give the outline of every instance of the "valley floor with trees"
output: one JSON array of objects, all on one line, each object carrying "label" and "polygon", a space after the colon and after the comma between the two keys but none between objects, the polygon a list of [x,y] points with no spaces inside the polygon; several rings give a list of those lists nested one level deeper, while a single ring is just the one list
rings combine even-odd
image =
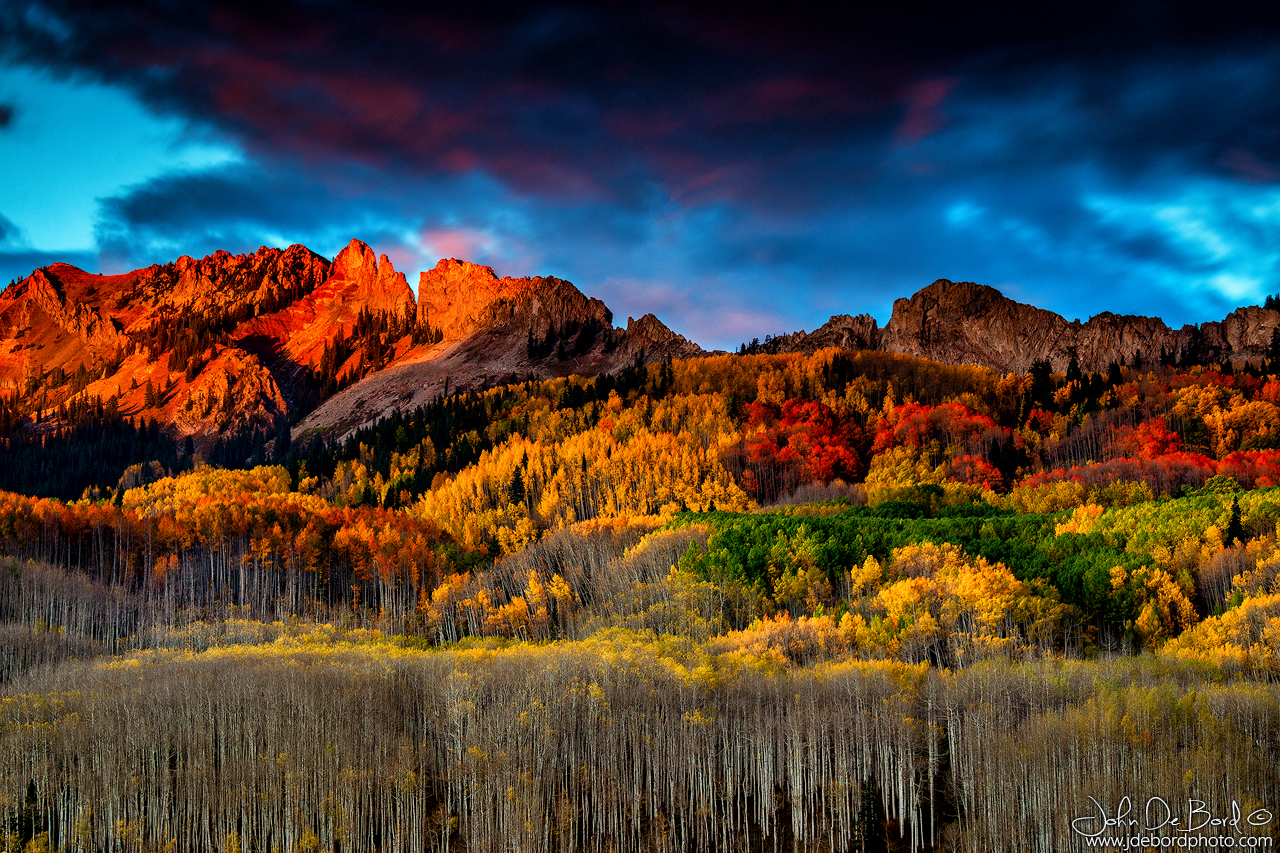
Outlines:
[{"label": "valley floor with trees", "polygon": [[[1119,366],[1095,375],[1041,363],[1022,376],[872,352],[811,354],[747,354],[633,366],[614,376],[533,381],[444,398],[361,429],[341,444],[305,435],[252,451],[265,465],[236,469],[195,465],[192,452],[166,452],[91,484],[80,501],[0,492],[0,851],[703,850],[1090,850],[1085,832],[1127,797],[1240,821],[1216,829],[1241,844],[1277,839],[1280,780],[1280,364]],[[91,442],[94,424],[112,424],[116,444],[150,454],[160,437],[89,412],[74,441]]]}]

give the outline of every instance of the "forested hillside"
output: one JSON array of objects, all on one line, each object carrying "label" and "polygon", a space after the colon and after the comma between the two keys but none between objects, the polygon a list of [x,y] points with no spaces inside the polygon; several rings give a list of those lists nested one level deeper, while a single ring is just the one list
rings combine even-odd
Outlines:
[{"label": "forested hillside", "polygon": [[[0,834],[10,849],[393,850],[659,849],[1084,850],[1069,820],[1134,791],[1257,815],[1280,780],[1280,548],[1280,359],[1195,366],[1111,364],[1104,373],[1039,361],[1024,375],[880,352],[828,349],[647,361],[639,352],[617,373],[524,381],[457,393],[393,413],[337,441],[322,432],[281,433],[254,468],[212,467],[199,451],[152,452],[153,427],[120,426],[117,441],[150,458],[75,501],[0,493],[0,682]],[[109,411],[77,414],[104,436]],[[1271,817],[1236,834],[1276,836]],[[11,438],[14,464],[40,455]],[[996,803],[1031,803],[1014,816]]]},{"label": "forested hillside", "polygon": [[[489,267],[446,259],[421,276],[417,295],[391,261],[356,239],[330,261],[299,245],[236,256],[221,250],[199,260],[187,257],[118,275],[95,275],[61,262],[41,268],[0,291],[0,436],[6,454],[0,488],[66,499],[119,487],[127,467],[157,460],[163,471],[175,473],[201,461],[222,467],[252,466],[284,452],[294,431],[321,432],[332,439],[405,405],[411,408],[455,391],[481,388],[525,378],[612,373],[632,362],[703,352],[650,315],[615,329],[608,307],[559,278],[499,278]],[[53,463],[70,458],[75,467]]]}]

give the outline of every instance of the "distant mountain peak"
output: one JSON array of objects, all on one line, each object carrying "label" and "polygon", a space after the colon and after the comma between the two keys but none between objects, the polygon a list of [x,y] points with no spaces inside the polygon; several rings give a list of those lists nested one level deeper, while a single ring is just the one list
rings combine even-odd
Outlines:
[{"label": "distant mountain peak", "polygon": [[1015,301],[989,285],[938,279],[909,297],[896,299],[890,320],[882,330],[870,316],[837,315],[813,334],[795,333],[773,339],[773,351],[813,351],[823,346],[877,350],[912,355],[950,364],[967,363],[990,367],[1000,372],[1025,373],[1036,360],[1048,360],[1055,369],[1063,370],[1074,355],[1083,371],[1104,372],[1111,362],[1155,364],[1162,360],[1199,363],[1263,358],[1274,330],[1280,326],[1280,312],[1255,306],[1237,309],[1222,320],[1170,329],[1160,318],[1102,312],[1085,321],[1068,320],[1051,311]]}]

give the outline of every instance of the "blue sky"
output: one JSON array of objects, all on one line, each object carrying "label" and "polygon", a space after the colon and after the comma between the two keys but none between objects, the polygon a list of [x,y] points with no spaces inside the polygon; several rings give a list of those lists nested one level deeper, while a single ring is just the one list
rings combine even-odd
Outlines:
[{"label": "blue sky", "polygon": [[849,13],[845,18],[657,4],[503,6],[450,17],[375,5],[283,4],[264,12],[222,3],[108,5],[0,0],[0,275],[5,282],[58,259],[107,273],[190,255],[300,242],[331,257],[354,236],[389,254],[412,281],[442,255],[479,261],[509,275],[556,275],[607,301],[619,323],[648,311],[705,346],[726,348],[764,334],[816,328],[832,314],[869,312],[885,323],[893,302],[940,278],[977,281],[1082,321],[1103,310],[1161,315],[1170,325],[1214,319],[1280,290],[1280,42],[1273,22],[1219,8],[1209,21],[1177,5],[1076,5],[1033,22],[999,11]]}]

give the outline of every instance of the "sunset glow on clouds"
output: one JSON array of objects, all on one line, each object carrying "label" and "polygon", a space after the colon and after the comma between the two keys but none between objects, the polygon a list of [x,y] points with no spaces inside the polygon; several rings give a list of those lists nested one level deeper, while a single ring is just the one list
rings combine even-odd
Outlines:
[{"label": "sunset glow on clouds", "polygon": [[868,311],[885,322],[891,303],[940,277],[983,282],[1074,318],[1105,310],[1159,314],[1172,324],[1206,320],[1279,291],[1280,43],[1271,22],[1223,13],[1210,22],[1169,7],[1142,15],[1081,5],[1035,26],[1008,15],[876,13],[876,17],[710,13],[676,5],[503,7],[457,17],[367,6],[283,6],[264,13],[216,3],[170,6],[0,2],[0,154],[9,166],[0,196],[0,274],[13,278],[56,259],[107,272],[207,252],[300,242],[331,256],[355,236],[388,254],[412,283],[440,257],[464,257],[510,275],[557,275],[610,304],[619,320],[652,310],[675,329],[710,347],[821,324],[830,314]]}]

